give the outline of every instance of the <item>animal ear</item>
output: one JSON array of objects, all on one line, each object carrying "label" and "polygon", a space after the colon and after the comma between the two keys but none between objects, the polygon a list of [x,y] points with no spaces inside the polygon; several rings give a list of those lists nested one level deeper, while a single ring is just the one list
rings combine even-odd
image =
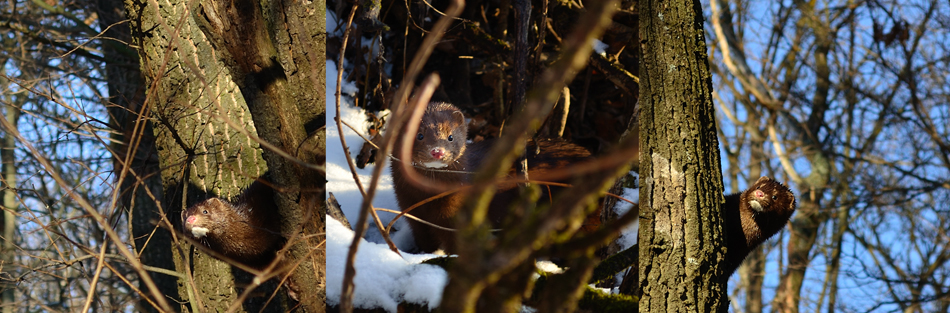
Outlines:
[{"label": "animal ear", "polygon": [[463,113],[460,111],[454,111],[453,113],[453,117],[456,122],[460,125],[464,125],[465,123],[465,119]]}]

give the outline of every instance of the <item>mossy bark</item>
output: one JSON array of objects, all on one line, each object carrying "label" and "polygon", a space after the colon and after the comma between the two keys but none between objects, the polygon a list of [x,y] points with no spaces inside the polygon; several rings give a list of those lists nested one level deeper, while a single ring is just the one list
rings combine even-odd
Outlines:
[{"label": "mossy bark", "polygon": [[[280,193],[276,202],[283,220],[282,233],[291,240],[286,257],[294,266],[289,279],[295,292],[301,308],[311,312],[324,310],[324,253],[319,244],[324,227],[323,180],[313,169],[324,162],[325,86],[325,2],[281,2],[149,1],[127,0],[126,5],[132,27],[133,41],[139,48],[143,73],[149,86],[146,103],[151,112],[162,171],[165,211],[171,226],[181,225],[179,214],[184,207],[212,196],[230,198],[266,172]],[[226,264],[197,251],[181,240],[172,249],[178,272],[193,275],[194,279],[179,280],[179,295],[185,300],[182,309],[224,311],[233,305],[242,291],[239,282],[250,278]],[[239,307],[254,312],[267,305],[269,310],[286,311],[292,301],[284,295],[268,302],[268,296],[277,289],[265,285],[262,297],[252,297]]]},{"label": "mossy bark", "polygon": [[705,43],[700,1],[683,1],[661,4],[643,0],[639,4],[642,57],[641,67],[640,128],[641,159],[640,165],[642,184],[640,195],[640,266],[641,312],[706,312],[725,311],[727,307],[724,279],[718,265],[725,255],[720,208],[723,198],[719,152],[711,90],[711,80]]}]

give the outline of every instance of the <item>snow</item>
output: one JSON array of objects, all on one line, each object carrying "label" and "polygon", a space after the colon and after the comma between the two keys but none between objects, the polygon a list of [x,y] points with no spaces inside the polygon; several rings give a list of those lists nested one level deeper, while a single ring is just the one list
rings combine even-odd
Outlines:
[{"label": "snow", "polygon": [[[437,307],[441,300],[442,291],[448,279],[445,271],[437,266],[420,263],[424,260],[440,256],[430,254],[420,255],[402,253],[402,257],[389,250],[383,241],[379,230],[371,226],[359,245],[355,265],[356,271],[353,304],[356,308],[382,308],[390,312],[396,312],[398,304],[403,301],[428,305],[429,310]],[[362,197],[347,164],[336,123],[328,119],[327,138],[327,191],[333,193],[351,225],[356,224]],[[346,258],[354,233],[339,222],[331,218],[327,221],[327,301],[331,306],[339,304]],[[363,110],[355,107],[348,95],[352,96],[357,90],[352,82],[344,82],[341,100],[340,119],[362,132],[368,127]],[[399,210],[393,190],[389,167],[386,165],[373,203],[375,207]],[[335,99],[337,68],[335,61],[327,61],[327,113],[329,117],[336,117]],[[400,249],[408,249],[413,246],[412,237],[405,220],[401,219],[394,226],[393,239]],[[354,159],[364,141],[351,128],[344,126],[344,137]],[[368,188],[374,165],[370,164],[365,168],[356,171],[364,188]],[[384,224],[388,223],[396,214],[379,212]]]},{"label": "snow", "polygon": [[[354,265],[357,273],[354,279],[353,305],[357,308],[382,308],[390,312],[396,312],[398,304],[403,301],[427,305],[431,311],[440,304],[443,289],[448,280],[446,272],[439,267],[420,263],[424,260],[440,256],[430,254],[418,255],[403,253],[401,257],[387,248],[378,229],[371,226],[361,241]],[[327,191],[333,193],[351,225],[355,225],[359,215],[359,208],[363,198],[351,174],[340,139],[339,129],[333,119],[328,119],[327,136]],[[347,253],[354,237],[354,232],[332,218],[327,221],[327,302],[331,305],[339,305]],[[344,81],[341,87],[340,119],[360,132],[365,132],[369,125],[363,110],[354,106],[352,96],[358,91],[354,83]],[[399,210],[393,189],[389,166],[385,166],[373,203],[374,207]],[[337,64],[329,59],[326,64],[327,74],[327,117],[336,118]],[[394,226],[393,239],[401,250],[412,248],[414,244],[407,223],[401,218]],[[365,140],[344,124],[343,136],[352,156],[354,160]],[[362,185],[368,189],[375,164],[368,164],[365,168],[356,170]],[[396,215],[394,213],[378,212],[385,225]],[[328,24],[338,23],[332,13],[328,12]],[[389,112],[377,112],[382,117]]]},{"label": "snow", "polygon": [[[637,238],[639,223],[638,218],[637,220],[623,228],[621,231],[621,236],[617,239],[617,243],[621,246],[621,251],[631,247],[637,243]],[[619,196],[632,201],[638,201],[639,197],[639,190],[631,188],[623,188],[623,194]],[[618,201],[615,210],[617,216],[621,216],[630,210],[633,206],[633,204],[623,201]],[[634,172],[630,173],[634,175],[638,174]]]},{"label": "snow", "polygon": [[[326,187],[328,191],[333,193],[351,225],[356,224],[361,203],[363,198],[355,182],[348,166],[336,123],[331,118],[328,122],[327,133],[327,178]],[[352,82],[343,82],[342,91],[340,117],[344,122],[363,132],[368,129],[369,123],[366,119],[363,110],[354,106],[351,98],[345,96],[355,94],[356,88]],[[377,193],[373,203],[376,208],[399,210],[393,189],[389,166],[386,166],[377,188]],[[327,92],[328,96],[327,107],[327,116],[332,118],[336,117],[335,95],[336,89],[337,66],[334,61],[327,61]],[[344,124],[344,137],[354,161],[364,140]],[[368,164],[365,168],[356,170],[361,183],[367,191],[375,164]],[[372,242],[383,243],[382,236],[375,227],[370,227],[365,238]],[[411,244],[411,239],[401,234],[395,235],[399,240],[396,245],[404,249],[409,248],[404,244]],[[378,212],[384,224],[389,222],[396,214],[384,212]],[[401,218],[393,229],[408,229],[408,224]],[[389,112],[381,112],[382,116]]]},{"label": "snow", "polygon": [[[439,256],[433,255],[414,255],[403,253],[404,259],[392,251],[384,244],[371,243],[362,239],[356,256],[354,286],[353,304],[355,308],[382,308],[390,312],[396,312],[398,304],[403,301],[428,305],[428,309],[432,310],[440,304],[442,291],[448,280],[446,272],[438,266],[419,263],[423,260]],[[331,306],[339,304],[346,258],[354,233],[335,219],[329,218],[327,224],[327,301]]]},{"label": "snow", "polygon": [[[355,268],[353,304],[356,308],[382,308],[390,312],[396,312],[398,304],[403,301],[427,305],[431,311],[440,303],[443,289],[448,280],[446,272],[439,267],[420,263],[424,260],[440,256],[430,254],[418,255],[403,253],[401,257],[387,248],[378,229],[371,225],[361,242],[356,257]],[[326,64],[327,74],[327,114],[328,118],[327,137],[327,191],[333,193],[351,225],[356,224],[361,203],[363,198],[351,174],[340,139],[340,133],[334,120],[336,113],[337,64],[329,59]],[[327,221],[327,302],[331,305],[339,305],[346,257],[355,233],[332,218]],[[344,81],[341,87],[340,119],[360,132],[365,132],[369,125],[363,110],[354,106],[352,96],[358,91],[354,83]],[[373,203],[374,207],[399,210],[393,189],[390,168],[385,166]],[[394,226],[393,239],[400,249],[412,249],[413,241],[406,221],[401,219]],[[351,156],[355,158],[364,142],[353,130],[344,125],[343,137],[349,147]],[[365,168],[356,170],[361,183],[367,190],[375,164],[370,164]],[[328,30],[336,30],[337,20],[331,12],[327,12]],[[386,212],[378,212],[385,225],[396,215]],[[382,117],[389,112],[378,112]]]},{"label": "snow", "polygon": [[592,42],[594,52],[603,56],[605,56],[605,51],[609,46],[605,43],[597,39],[594,39],[593,44]]},{"label": "snow", "polygon": [[[420,263],[424,260],[441,256],[432,254],[413,255],[401,251],[401,257],[388,249],[374,223],[370,222],[370,226],[360,243],[355,264],[356,271],[353,304],[355,308],[382,308],[390,312],[396,312],[398,304],[403,301],[427,305],[430,310],[438,306],[441,300],[442,292],[448,280],[447,273],[439,267]],[[333,193],[351,225],[356,225],[362,198],[347,164],[337,125],[333,119],[336,115],[336,90],[337,66],[334,59],[326,62],[327,84],[327,175],[326,190]],[[354,233],[339,222],[331,218],[327,222],[327,302],[331,305],[339,305],[346,258]],[[358,91],[354,83],[344,81],[341,89],[340,118],[360,132],[365,132],[369,125],[364,111],[354,106],[352,97]],[[372,206],[399,211],[394,191],[388,161],[383,171]],[[412,250],[414,243],[406,219],[401,219],[393,226],[392,239],[400,250]],[[343,136],[354,160],[364,142],[352,129],[343,125]],[[361,183],[367,190],[375,164],[369,164],[363,169],[355,169]],[[631,224],[624,232],[631,231],[622,241],[625,248],[636,243],[636,224]],[[328,30],[334,31],[339,22],[331,12],[327,12]],[[551,262],[538,264],[539,268],[554,272],[561,270]],[[378,211],[384,226],[397,214]],[[625,190],[624,197],[636,200],[636,190]],[[618,213],[626,212],[631,206],[627,205],[618,208]],[[375,112],[379,116],[387,116],[389,111]],[[523,307],[523,311],[532,312],[531,308]]]},{"label": "snow", "polygon": [[[424,260],[441,256],[431,254],[415,255],[402,252],[402,257],[389,250],[379,232],[371,222],[367,232],[361,242],[355,265],[356,271],[353,304],[356,308],[382,308],[390,312],[396,312],[398,304],[403,301],[428,305],[429,310],[437,307],[448,279],[446,271],[436,266],[420,263]],[[336,123],[328,119],[327,140],[327,190],[334,194],[351,226],[356,224],[362,198],[347,164]],[[347,253],[353,237],[353,232],[331,217],[327,224],[327,299],[329,305],[338,305],[340,296]],[[341,99],[340,118],[361,132],[366,130],[369,124],[362,109],[354,107],[351,97],[357,91],[353,82],[343,82]],[[399,210],[393,189],[390,167],[385,166],[373,205],[377,208]],[[400,250],[407,250],[415,247],[406,219],[400,219],[394,226],[392,239]],[[336,117],[335,98],[337,67],[334,61],[327,61],[328,92],[327,113],[330,118]],[[637,243],[637,222],[625,227],[618,241],[624,250]],[[344,137],[354,159],[364,141],[351,128],[344,126]],[[375,164],[368,164],[366,168],[356,170],[362,184],[367,189]],[[553,263],[542,261],[537,265],[540,269],[555,273],[561,270]],[[637,189],[624,189],[623,197],[636,201],[638,194]],[[616,208],[617,214],[623,214],[631,208],[631,204],[621,201]],[[385,226],[393,217],[395,213],[378,212]],[[385,116],[389,112],[376,113]]]},{"label": "snow", "polygon": [[536,262],[536,267],[540,270],[549,273],[555,274],[559,274],[564,272],[564,269],[561,268],[551,261],[542,260]]}]

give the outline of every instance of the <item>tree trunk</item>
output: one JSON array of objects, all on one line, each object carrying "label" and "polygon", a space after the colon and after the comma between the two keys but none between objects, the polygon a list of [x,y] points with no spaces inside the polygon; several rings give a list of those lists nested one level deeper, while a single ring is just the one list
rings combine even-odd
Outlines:
[{"label": "tree trunk", "polygon": [[200,1],[194,17],[219,54],[220,59],[226,63],[245,99],[260,138],[274,146],[263,151],[263,156],[276,183],[283,188],[275,200],[281,209],[282,230],[303,230],[304,239],[291,240],[290,259],[299,261],[289,280],[305,312],[325,311],[325,291],[324,287],[325,251],[321,247],[325,225],[324,178],[311,166],[324,163],[325,144],[325,37],[326,29],[325,2],[234,3],[227,1],[206,0]]},{"label": "tree trunk", "polygon": [[[254,179],[269,171],[269,177],[279,190],[276,202],[282,218],[281,231],[289,240],[286,257],[293,265],[287,283],[304,312],[324,311],[323,269],[325,262],[319,234],[323,233],[323,179],[311,168],[323,162],[325,91],[325,3],[321,1],[304,3],[243,2],[231,3],[168,1],[155,2],[128,0],[126,4],[131,21],[133,40],[140,49],[143,71],[150,87],[147,102],[155,122],[155,134],[162,171],[165,209],[172,227],[179,228],[181,209],[212,196],[231,198]],[[239,297],[251,277],[180,242],[171,248],[178,273],[185,273],[187,280],[179,282],[184,309],[225,311],[232,306],[250,311],[266,310],[286,311],[296,304],[282,292],[273,300],[267,299],[276,290],[275,283],[258,290],[240,306]]]},{"label": "tree trunk", "polygon": [[639,7],[642,54],[640,112],[641,173],[640,271],[640,312],[710,312],[727,310],[725,282],[718,265],[725,255],[720,207],[723,200],[719,152],[711,93],[711,83],[703,29],[703,19],[699,1],[685,1],[661,4],[642,0]]},{"label": "tree trunk", "polygon": [[[229,127],[221,118],[227,118],[247,126],[246,132],[254,133],[243,99],[222,64],[215,57],[209,44],[188,14],[188,9],[184,1],[161,2],[162,11],[152,2],[126,1],[134,42],[140,49],[142,71],[150,88],[146,102],[156,123],[154,131],[162,170],[163,201],[169,222],[176,227],[181,224],[180,212],[188,205],[213,196],[229,198],[239,193],[241,187],[249,184],[252,178],[262,175],[267,170],[256,143],[236,129]],[[195,252],[195,248],[183,241],[178,241],[179,246],[171,249],[177,272],[193,275],[193,282],[190,278],[179,281],[179,295],[183,302],[181,309],[194,312],[210,310],[225,311],[237,298],[235,280],[230,266],[207,255]],[[222,117],[211,118],[212,113]]]},{"label": "tree trunk", "polygon": [[[17,179],[15,163],[15,137],[8,132],[4,132],[0,142],[0,162],[2,162],[0,182],[3,188],[0,192],[2,209],[0,216],[0,251],[0,264],[9,264],[0,274],[5,278],[0,280],[0,305],[3,313],[12,313],[16,307],[15,300],[16,281],[7,279],[14,277],[14,258],[17,254],[14,249],[15,219],[15,210],[20,206],[16,193],[16,187]],[[2,104],[3,118],[7,119],[9,124],[17,126],[21,111],[12,105]],[[9,272],[9,275],[3,272]]]},{"label": "tree trunk", "polygon": [[[142,264],[174,271],[174,261],[171,254],[172,242],[170,232],[155,229],[163,217],[159,203],[153,199],[161,199],[162,194],[158,160],[152,124],[147,118],[148,112],[143,112],[143,104],[145,97],[145,87],[139,67],[139,59],[133,48],[108,40],[102,46],[104,59],[111,60],[105,64],[106,76],[110,97],[107,103],[112,126],[117,128],[112,137],[113,166],[117,179],[115,192],[119,193],[119,206],[128,211],[135,250],[141,257]],[[99,0],[95,8],[99,16],[99,26],[109,38],[116,38],[123,42],[131,42],[131,32],[128,23],[122,23],[126,18],[124,5],[121,0]],[[177,278],[150,271],[152,279],[165,297],[178,301]],[[152,308],[145,299],[141,299],[142,308]],[[143,290],[148,289],[143,283],[138,287]]]},{"label": "tree trunk", "polygon": [[834,46],[834,35],[830,25],[813,15],[813,7],[803,4],[800,9],[804,18],[798,22],[807,25],[815,32],[816,47],[813,53],[816,83],[810,112],[802,136],[803,151],[809,151],[806,155],[813,171],[800,183],[802,195],[800,205],[791,222],[791,228],[788,246],[788,269],[782,278],[773,304],[777,312],[799,312],[801,293],[806,271],[811,260],[811,250],[817,241],[818,227],[828,219],[828,214],[821,211],[821,201],[832,172],[835,168],[831,159],[823,152],[831,149],[826,148],[820,131],[824,124],[825,114],[829,108],[830,77],[829,56]]}]

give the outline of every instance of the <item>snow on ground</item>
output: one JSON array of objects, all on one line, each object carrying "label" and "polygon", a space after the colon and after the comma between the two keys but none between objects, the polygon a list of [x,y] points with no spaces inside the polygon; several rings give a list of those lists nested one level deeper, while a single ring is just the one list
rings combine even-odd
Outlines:
[{"label": "snow on ground", "polygon": [[[637,236],[639,224],[638,218],[637,220],[623,228],[621,231],[621,236],[616,240],[621,247],[621,251],[631,247],[637,243]],[[631,188],[623,188],[623,193],[619,196],[632,201],[638,201],[639,197],[639,190]],[[618,217],[626,213],[632,208],[633,204],[623,201],[618,201],[615,207],[615,211]],[[636,173],[631,172],[631,174],[636,175]]]},{"label": "snow on ground", "polygon": [[[438,255],[416,255],[402,253],[402,257],[389,250],[383,242],[380,232],[372,225],[360,245],[355,264],[356,270],[353,304],[358,308],[381,308],[396,313],[398,303],[404,301],[428,305],[431,310],[440,303],[442,291],[447,281],[447,273],[437,266],[418,263]],[[336,115],[335,98],[337,67],[334,61],[327,61],[328,94],[327,111],[329,118],[327,132],[327,190],[334,194],[351,225],[356,224],[362,198],[347,164],[336,123],[332,120]],[[329,305],[338,305],[340,296],[347,253],[353,238],[353,232],[332,218],[327,221],[327,300]],[[355,93],[356,89],[352,83],[343,82],[341,102],[341,119],[361,132],[366,129],[367,124],[363,110],[356,108],[347,96]],[[390,172],[387,165],[381,178],[374,204],[376,208],[399,209],[392,187]],[[402,220],[393,227],[399,228],[393,235],[398,247],[409,248],[413,243],[406,222]],[[344,125],[344,137],[354,159],[364,140]],[[372,175],[374,165],[370,164],[365,169],[356,169],[362,183],[366,189]],[[396,214],[379,212],[384,224],[389,222]]]},{"label": "snow on ground", "polygon": [[605,51],[609,46],[605,43],[600,40],[596,39],[592,42],[594,52],[601,55],[605,55]]},{"label": "snow on ground", "polygon": [[[383,308],[394,313],[399,302],[403,300],[428,305],[430,309],[436,307],[441,299],[441,293],[447,281],[446,272],[439,267],[417,263],[438,255],[414,255],[402,252],[404,259],[389,250],[384,243],[380,233],[371,222],[357,255],[354,306],[360,308]],[[335,99],[337,67],[334,61],[327,61],[327,116],[331,118],[328,122],[327,135],[327,190],[334,194],[351,225],[356,225],[362,198],[348,167],[336,124],[332,119],[336,117]],[[327,242],[327,302],[332,305],[338,305],[347,251],[354,233],[333,219],[328,219]],[[350,97],[357,90],[352,82],[343,82],[341,102],[341,119],[361,132],[368,126],[363,110],[354,106]],[[390,169],[386,165],[373,203],[375,207],[399,210],[393,189]],[[414,245],[407,223],[401,218],[394,227],[393,240],[402,251]],[[344,137],[354,159],[364,141],[352,130],[344,125]],[[638,223],[633,223],[625,228],[619,242],[624,249],[636,244]],[[365,169],[356,169],[361,182],[366,189],[371,178],[374,164],[369,164]],[[623,197],[636,201],[638,197],[638,189],[624,189]],[[620,201],[616,209],[618,215],[627,212],[633,205]],[[394,213],[378,212],[385,225],[394,217]]]},{"label": "snow on ground", "polygon": [[[334,194],[351,225],[356,225],[362,197],[347,164],[336,123],[331,119],[336,117],[336,111],[335,100],[337,67],[334,61],[327,61],[327,93],[328,97],[327,106],[328,125],[327,130],[327,180],[326,189]],[[355,94],[356,88],[353,82],[343,82],[341,102],[341,119],[361,132],[365,132],[368,126],[363,110],[354,106],[352,100],[348,95]],[[392,185],[389,166],[386,166],[384,170],[377,189],[377,193],[373,203],[375,207],[399,211]],[[344,138],[349,147],[351,158],[355,158],[365,141],[352,130],[344,124]],[[367,191],[375,164],[369,164],[363,169],[356,169],[361,183]],[[365,238],[370,241],[379,243],[383,242],[381,235],[375,227],[370,227]],[[403,248],[405,244],[411,244],[411,239],[396,232],[397,245]],[[387,223],[396,215],[392,213],[379,212],[382,223]],[[394,228],[401,229],[408,229],[408,224],[401,218]]]},{"label": "snow on ground", "polygon": [[[356,308],[381,308],[396,313],[398,303],[404,301],[428,305],[431,310],[440,303],[443,289],[448,280],[446,272],[437,266],[420,264],[423,260],[440,256],[430,254],[416,255],[403,252],[401,257],[387,248],[378,229],[370,221],[370,226],[359,247],[355,265],[357,273],[354,282],[355,286],[353,303]],[[336,115],[336,89],[337,67],[335,61],[327,61],[327,161],[326,165],[327,177],[326,189],[334,194],[350,224],[356,225],[362,198],[347,164],[338,129],[334,119]],[[332,218],[327,223],[327,303],[338,306],[347,254],[354,233]],[[358,90],[352,82],[346,82],[344,72],[340,113],[341,119],[361,132],[365,132],[368,126],[365,111],[355,107],[351,98]],[[383,171],[373,204],[376,208],[399,210],[393,189],[390,169],[388,164]],[[406,219],[400,219],[394,226],[392,238],[401,251],[412,248],[414,244]],[[344,138],[354,159],[365,141],[344,124]],[[637,227],[635,223],[623,230],[627,235],[621,237],[621,245],[625,248],[635,244]],[[375,164],[369,164],[365,168],[356,170],[363,187],[368,188]],[[327,12],[328,30],[336,30],[337,21],[331,12]],[[385,226],[394,217],[394,213],[378,212]],[[629,199],[637,200],[637,190],[626,189],[623,196]],[[629,210],[630,205],[620,205],[617,211],[621,214]],[[542,263],[541,268],[553,269]],[[389,112],[380,112],[376,114],[385,115]]]},{"label": "snow on ground", "polygon": [[[414,303],[427,304],[430,311],[440,304],[443,289],[448,280],[446,272],[438,266],[418,263],[437,255],[415,255],[403,253],[403,258],[389,250],[385,244],[370,243],[364,240],[360,243],[355,266],[357,274],[354,279],[355,288],[353,299],[354,308],[382,308],[390,312],[396,312],[398,304],[403,300]],[[353,232],[334,219],[328,218],[327,223],[327,301],[329,305],[338,305],[340,296],[347,253],[353,237]]]}]

